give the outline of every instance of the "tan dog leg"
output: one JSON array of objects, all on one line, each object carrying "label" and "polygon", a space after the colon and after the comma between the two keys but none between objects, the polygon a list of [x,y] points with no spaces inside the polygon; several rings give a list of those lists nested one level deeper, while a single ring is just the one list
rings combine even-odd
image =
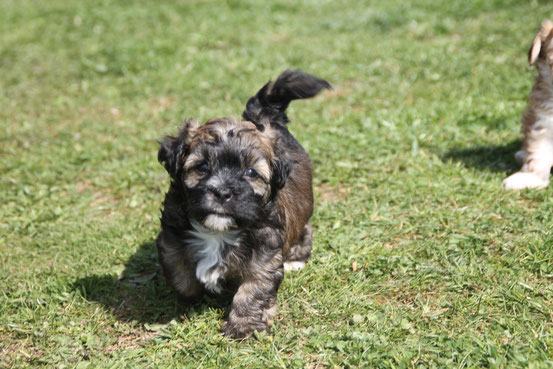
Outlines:
[{"label": "tan dog leg", "polygon": [[505,179],[503,183],[506,190],[518,190],[526,188],[543,188],[547,186],[549,182],[550,171],[553,164],[553,146],[551,138],[545,133],[543,128],[538,132],[532,132],[536,137],[530,136],[526,138],[528,144],[526,150],[520,150],[524,153],[519,152],[514,156],[518,159],[522,159],[523,164],[521,170]]}]

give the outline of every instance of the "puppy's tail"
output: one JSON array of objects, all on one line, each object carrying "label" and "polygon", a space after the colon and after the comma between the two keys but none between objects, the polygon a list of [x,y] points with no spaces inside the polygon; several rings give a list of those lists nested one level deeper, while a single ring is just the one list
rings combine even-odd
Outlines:
[{"label": "puppy's tail", "polygon": [[326,80],[319,78],[298,70],[287,70],[280,75],[275,82],[270,81],[258,91],[256,95],[250,98],[243,113],[243,118],[254,123],[261,129],[268,120],[272,124],[286,125],[289,121],[285,111],[292,100],[309,98],[314,96],[324,89],[331,89],[332,87]]}]

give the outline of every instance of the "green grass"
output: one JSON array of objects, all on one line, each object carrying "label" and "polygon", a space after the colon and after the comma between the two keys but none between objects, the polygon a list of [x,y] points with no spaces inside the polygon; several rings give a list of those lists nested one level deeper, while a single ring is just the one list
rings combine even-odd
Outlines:
[{"label": "green grass", "polygon": [[[0,341],[0,367],[275,367],[298,368],[345,367],[441,368],[508,367],[544,368],[553,366],[553,190],[505,192],[500,181],[518,168],[512,157],[520,145],[519,122],[535,72],[527,66],[526,51],[543,17],[553,17],[553,6],[549,1],[481,0],[468,1],[402,0],[273,1],[233,0],[221,1],[3,0],[0,15]],[[336,89],[313,100],[292,103],[290,128],[310,153],[315,167],[314,254],[305,270],[287,275],[279,293],[279,310],[272,333],[241,343],[227,340],[218,332],[226,309],[211,299],[196,307],[182,305],[158,277],[154,240],[159,229],[158,215],[169,177],[157,162],[157,139],[176,130],[183,119],[239,116],[248,97],[285,68],[300,68],[329,80]]]}]

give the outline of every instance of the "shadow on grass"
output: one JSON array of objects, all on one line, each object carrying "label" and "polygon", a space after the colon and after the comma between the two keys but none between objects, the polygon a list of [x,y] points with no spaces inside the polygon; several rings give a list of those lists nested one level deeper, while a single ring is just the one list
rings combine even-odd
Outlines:
[{"label": "shadow on grass", "polygon": [[466,148],[457,148],[451,149],[441,158],[444,161],[462,162],[466,168],[473,168],[481,170],[488,170],[494,172],[503,172],[507,175],[516,171],[520,168],[520,164],[515,160],[514,155],[522,146],[521,140],[516,140],[506,144],[494,146],[478,146]]},{"label": "shadow on grass", "polygon": [[137,321],[141,323],[166,323],[177,317],[189,318],[198,314],[203,310],[211,307],[224,309],[227,305],[220,299],[206,297],[199,302],[194,304],[181,301],[170,287],[166,285],[161,273],[157,260],[157,251],[154,239],[141,245],[135,254],[131,256],[125,264],[124,269],[119,275],[113,274],[93,275],[82,278],[73,283],[73,288],[79,291],[87,300],[99,302],[116,315],[121,321]]}]

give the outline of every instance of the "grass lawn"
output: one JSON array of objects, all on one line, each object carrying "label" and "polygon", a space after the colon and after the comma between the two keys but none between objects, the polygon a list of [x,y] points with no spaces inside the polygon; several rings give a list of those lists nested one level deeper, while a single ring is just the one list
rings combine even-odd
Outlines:
[{"label": "grass lawn", "polygon": [[[526,53],[543,17],[553,16],[551,1],[484,0],[456,1],[416,0],[195,1],[49,0],[3,0],[0,23],[0,367],[111,368],[162,367],[269,367],[298,368],[350,367],[437,368],[511,367],[550,368],[553,364],[553,186],[540,191],[505,192],[501,181],[519,168],[512,156],[520,146],[519,121],[536,72],[528,67]],[[248,97],[286,68],[300,68],[329,80],[336,88],[312,100],[291,103],[291,130],[310,153],[315,167],[314,254],[305,270],[287,275],[279,293],[279,310],[271,333],[242,343],[229,340],[218,333],[226,308],[207,298],[200,306],[183,306],[159,276],[154,240],[159,230],[159,210],[169,179],[157,158],[157,139],[176,130],[183,119],[239,116]]]}]

